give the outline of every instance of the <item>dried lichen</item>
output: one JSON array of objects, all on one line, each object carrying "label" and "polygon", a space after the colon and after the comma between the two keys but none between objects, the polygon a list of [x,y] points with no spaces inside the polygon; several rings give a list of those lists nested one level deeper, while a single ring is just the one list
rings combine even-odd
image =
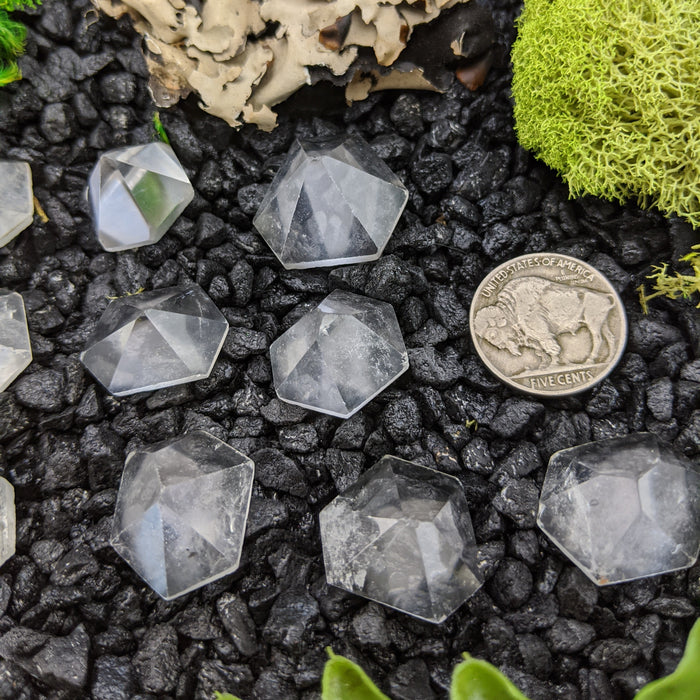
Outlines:
[{"label": "dried lichen", "polygon": [[[361,99],[373,90],[389,87],[434,88],[441,87],[414,61],[405,61],[405,49],[417,27],[436,20],[445,10],[461,4],[467,0],[201,0],[92,0],[97,7],[116,19],[126,13],[132,17],[136,30],[143,35],[147,61],[151,75],[150,87],[157,105],[167,107],[193,91],[200,96],[202,108],[236,126],[244,122],[254,123],[267,130],[276,126],[276,116],[271,107],[280,103],[301,87],[323,78],[335,78],[347,86],[347,99]],[[446,37],[446,44],[451,58],[464,58],[465,30]],[[478,58],[483,61],[493,42],[491,35]],[[483,12],[474,8],[480,30],[484,27]],[[372,66],[367,59],[367,50],[372,50]]]},{"label": "dried lichen", "polygon": [[[669,266],[665,263],[652,267],[653,273],[646,278],[653,280],[652,291],[651,295],[646,293],[645,285],[641,285],[637,290],[639,294],[640,304],[644,313],[648,313],[648,302],[659,296],[664,296],[671,299],[689,299],[695,294],[700,294],[700,245],[694,246],[692,252],[680,258],[680,261],[688,263],[692,270],[691,274],[682,274],[677,271],[669,275]],[[696,307],[700,308],[700,301]]]}]

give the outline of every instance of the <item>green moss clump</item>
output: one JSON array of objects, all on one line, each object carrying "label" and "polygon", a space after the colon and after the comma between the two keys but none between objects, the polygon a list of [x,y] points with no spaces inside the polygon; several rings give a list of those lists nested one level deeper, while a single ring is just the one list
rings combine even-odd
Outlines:
[{"label": "green moss clump", "polygon": [[679,214],[696,227],[700,226],[700,2],[693,0],[527,0],[518,24],[518,36],[512,51],[514,112],[517,135],[522,145],[559,172],[567,183],[572,197],[587,193],[613,200],[636,199],[641,206],[657,206],[662,212]]},{"label": "green moss clump", "polygon": [[10,18],[8,13],[19,9],[36,7],[40,0],[0,0],[0,87],[21,78],[21,72],[15,60],[24,52],[26,37],[26,28],[20,23]]}]

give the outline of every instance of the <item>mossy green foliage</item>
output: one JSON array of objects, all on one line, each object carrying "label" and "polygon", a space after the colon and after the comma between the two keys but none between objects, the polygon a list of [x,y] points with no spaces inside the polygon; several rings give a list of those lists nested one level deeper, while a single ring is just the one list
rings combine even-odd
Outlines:
[{"label": "mossy green foliage", "polygon": [[572,197],[587,193],[613,200],[635,199],[643,206],[654,205],[667,214],[676,213],[700,227],[700,18],[700,2],[693,0],[527,0],[518,23],[518,37],[512,49],[515,129],[521,144],[559,172],[567,183]]},{"label": "mossy green foliage", "polygon": [[19,22],[10,18],[8,13],[23,8],[35,8],[39,0],[0,0],[0,87],[21,78],[21,72],[15,60],[23,53],[26,39],[26,27]]},{"label": "mossy green foliage", "polygon": [[[667,263],[652,267],[653,273],[646,278],[653,280],[652,293],[646,294],[646,285],[641,285],[638,289],[641,307],[644,313],[648,313],[648,302],[658,296],[665,296],[672,299],[682,298],[687,299],[696,294],[700,295],[700,245],[693,247],[693,251],[687,255],[683,256],[679,261],[688,263],[691,269],[690,274],[683,274],[677,271],[670,274]],[[700,300],[696,306],[700,309]]]}]

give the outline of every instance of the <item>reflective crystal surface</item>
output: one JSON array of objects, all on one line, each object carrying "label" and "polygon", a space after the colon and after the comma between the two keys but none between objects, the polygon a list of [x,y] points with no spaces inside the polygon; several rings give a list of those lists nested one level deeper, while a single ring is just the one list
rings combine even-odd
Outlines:
[{"label": "reflective crystal surface", "polygon": [[429,468],[391,456],[386,456],[359,478],[356,483],[332,501],[319,515],[326,575],[328,583],[431,622],[442,622],[481,586],[482,580],[477,568],[476,545],[466,499],[460,482],[455,478]]},{"label": "reflective crystal surface", "polygon": [[611,584],[659,574],[691,566],[696,561],[700,545],[700,474],[694,465],[678,457],[653,434],[641,433],[582,445],[555,453],[550,460],[540,498],[538,524],[563,552],[597,585]]},{"label": "reflective crystal surface", "polygon": [[23,299],[20,294],[0,289],[0,391],[4,391],[32,361],[32,354]]},{"label": "reflective crystal surface", "polygon": [[337,417],[348,418],[383,390],[408,368],[408,357],[396,316],[390,304],[337,289],[324,299],[317,308],[309,312],[273,343],[270,349],[273,378],[277,394],[282,400]]},{"label": "reflective crystal surface", "polygon": [[120,396],[167,387],[208,377],[218,356],[228,331],[228,323],[213,303],[200,287],[194,285],[190,287],[175,287],[137,294],[116,299],[111,302],[100,319],[86,349],[79,357],[84,365],[110,393]]},{"label": "reflective crystal surface", "polygon": [[253,223],[285,268],[290,269],[337,265],[373,260],[379,258],[402,212],[408,197],[407,189],[364,140],[356,136],[345,136],[326,140],[295,142],[261,203]]},{"label": "reflective crystal surface", "polygon": [[30,167],[28,163],[19,161],[0,161],[0,247],[4,246],[32,223],[34,210],[32,180]]},{"label": "reflective crystal surface", "polygon": [[147,144],[116,149],[107,152],[100,157],[88,180],[88,198],[99,242],[108,251],[121,251],[155,243],[162,237],[193,198],[194,191],[185,172],[170,146],[162,142],[154,142]]},{"label": "reflective crystal surface", "polygon": [[239,564],[252,488],[254,464],[248,457],[204,431],[196,431],[129,454],[125,464],[114,515],[111,544],[120,556],[163,598],[172,599],[233,572]]},{"label": "reflective crystal surface", "polygon": [[15,554],[16,530],[16,521],[14,491],[13,486],[5,479],[0,476],[0,566]]}]

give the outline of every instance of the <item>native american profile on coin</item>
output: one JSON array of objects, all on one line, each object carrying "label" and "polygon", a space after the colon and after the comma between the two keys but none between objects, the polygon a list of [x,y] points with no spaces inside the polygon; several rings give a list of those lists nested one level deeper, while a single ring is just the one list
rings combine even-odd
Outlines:
[{"label": "native american profile on coin", "polygon": [[531,393],[562,395],[582,390],[594,384],[608,374],[620,357],[626,338],[626,321],[620,300],[610,283],[602,274],[582,261],[559,254],[535,254],[520,257],[503,264],[487,276],[475,293],[470,316],[472,338],[482,360],[503,380]]}]

